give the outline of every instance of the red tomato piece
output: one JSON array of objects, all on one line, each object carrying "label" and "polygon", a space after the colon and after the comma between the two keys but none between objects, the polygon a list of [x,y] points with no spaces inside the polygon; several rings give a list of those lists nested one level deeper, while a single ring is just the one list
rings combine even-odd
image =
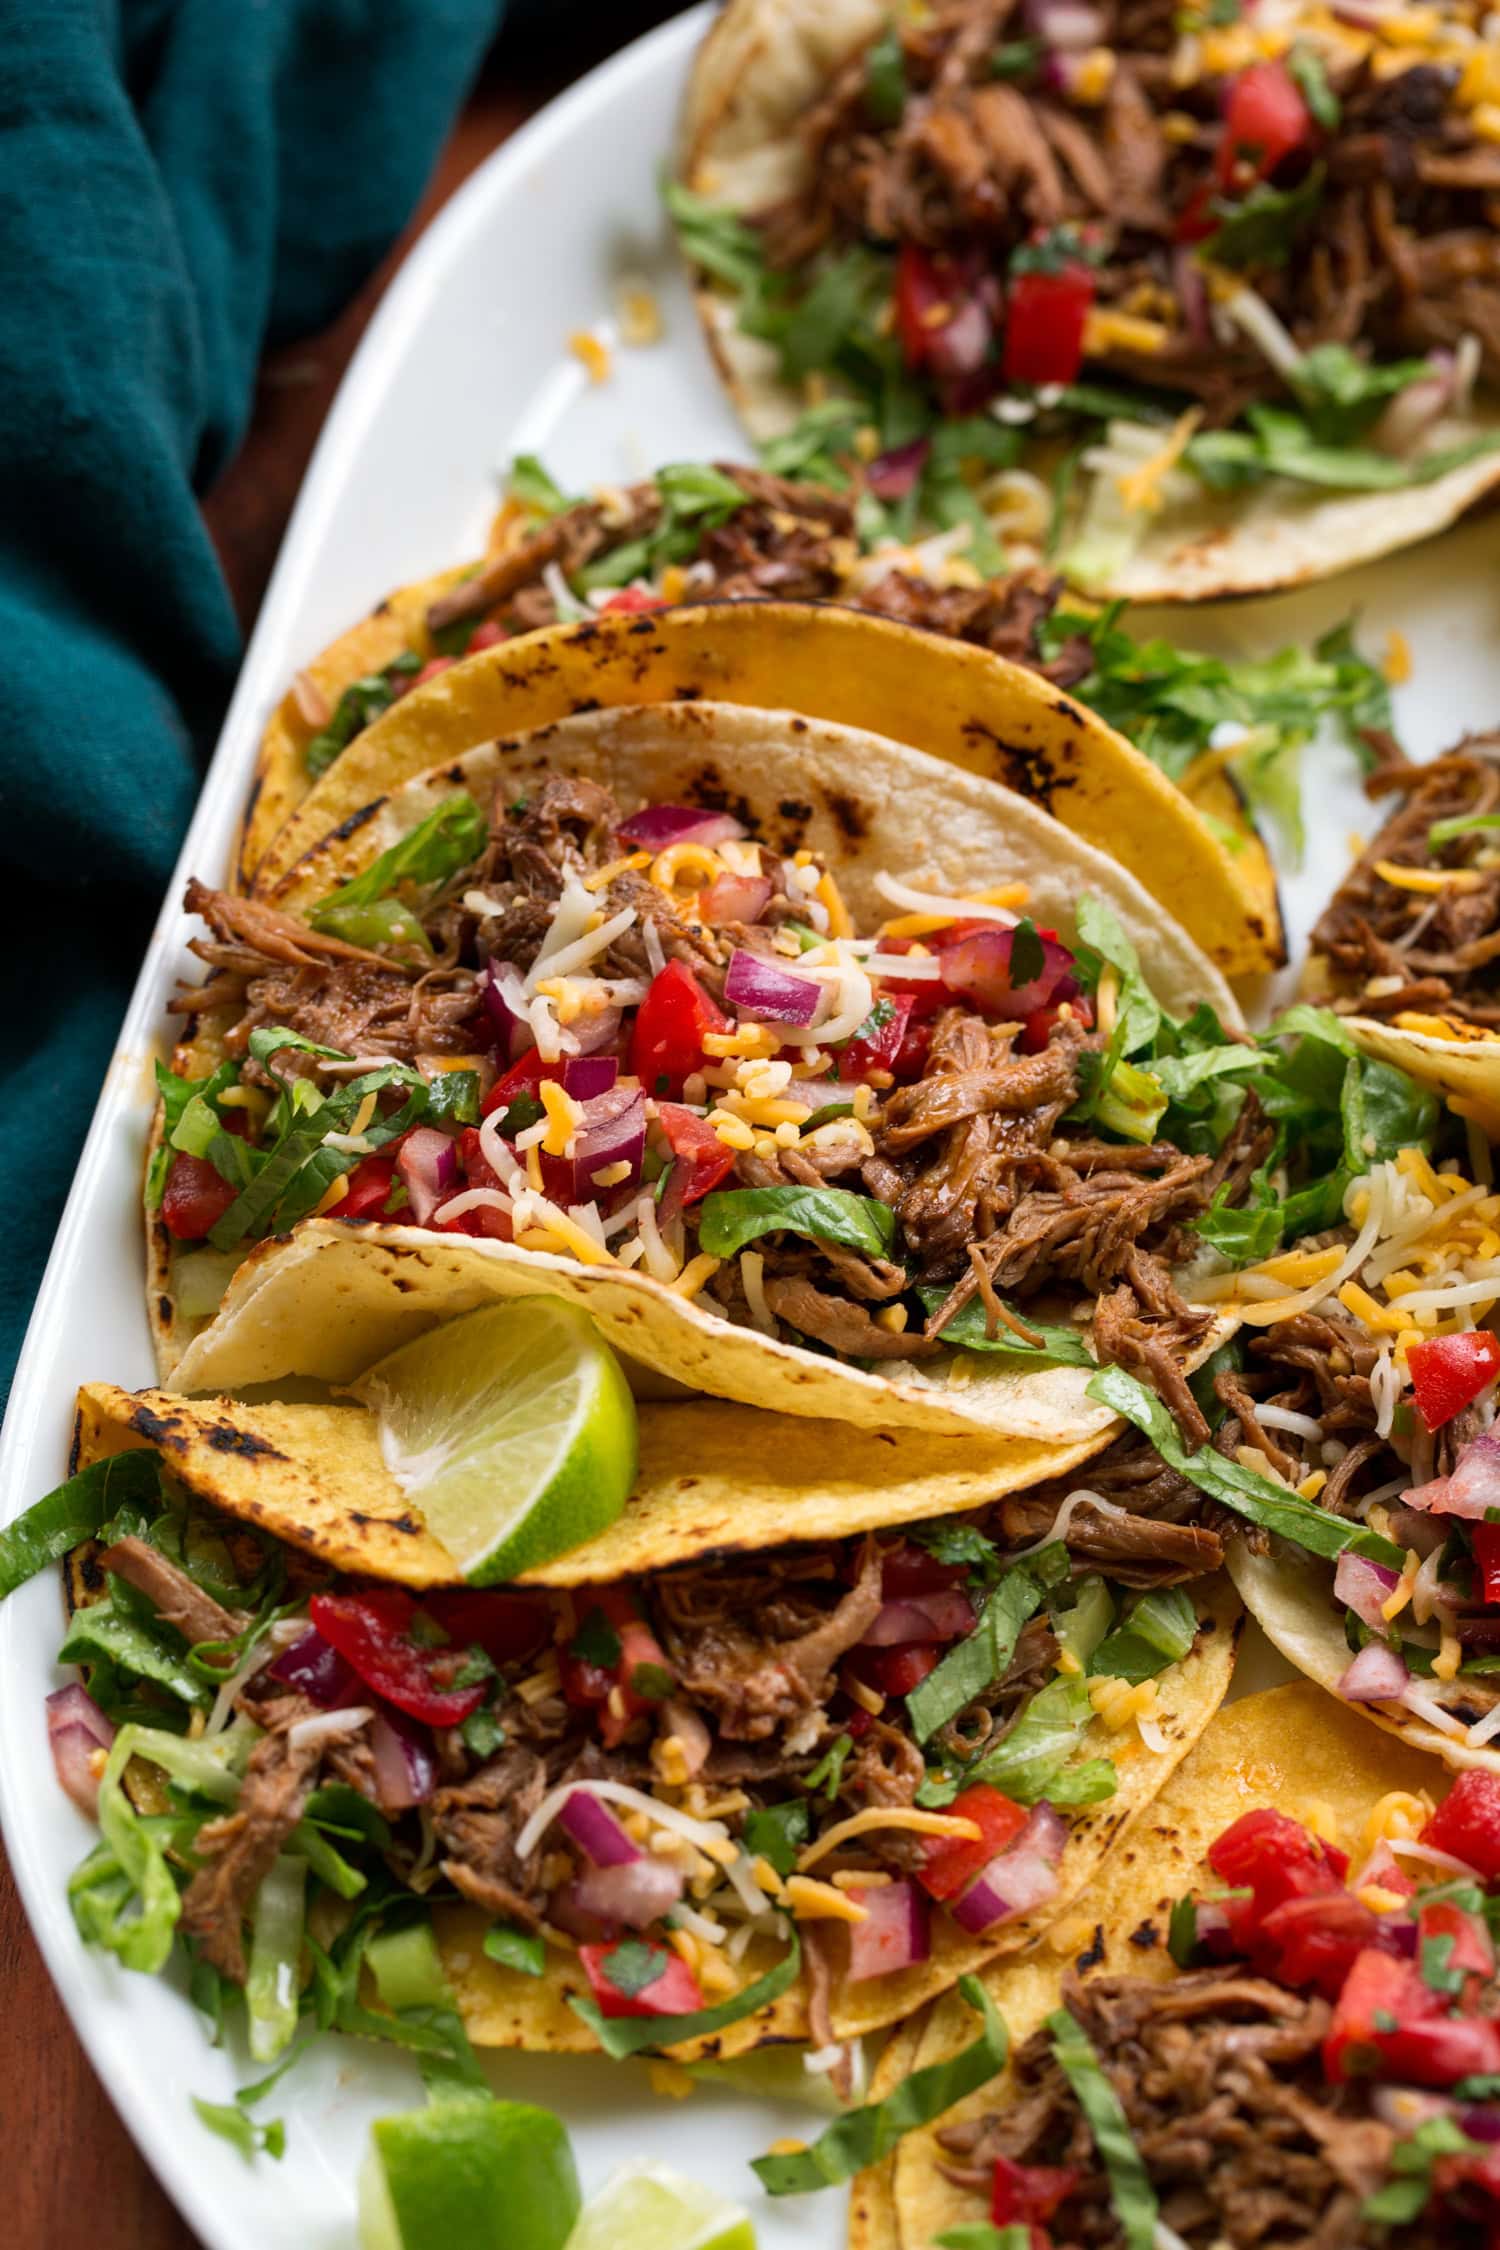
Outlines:
[{"label": "red tomato piece", "polygon": [[343,1220],[381,1216],[394,1184],[396,1143],[360,1160],[348,1176],[346,1193],[335,1208],[335,1215]]},{"label": "red tomato piece", "polygon": [[440,1624],[454,1645],[464,1648],[479,1645],[498,1667],[514,1663],[538,1649],[551,1633],[552,1617],[546,1597],[458,1588],[435,1590],[423,1595],[422,1608]]},{"label": "red tomato piece", "polygon": [[177,1240],[194,1241],[203,1239],[237,1199],[240,1190],[224,1179],[207,1159],[179,1151],[175,1154],[162,1192],[161,1217],[169,1233]]},{"label": "red tomato piece", "polygon": [[1352,1893],[1342,1890],[1327,1896],[1289,1898],[1264,1916],[1254,1941],[1256,1959],[1282,1982],[1294,1987],[1313,1986],[1327,1998],[1336,1999],[1358,1953],[1378,1943],[1380,1927],[1377,1916]]},{"label": "red tomato piece", "polygon": [[1481,1330],[1416,1341],[1408,1347],[1408,1360],[1416,1403],[1428,1431],[1436,1431],[1472,1402],[1500,1375],[1500,1340],[1491,1331]]},{"label": "red tomato piece", "polygon": [[1283,62],[1272,60],[1254,63],[1232,80],[1228,93],[1223,131],[1216,157],[1217,178],[1221,188],[1243,190],[1271,176],[1287,156],[1310,140],[1313,121],[1300,89]]},{"label": "red tomato piece", "polygon": [[1469,1527],[1473,1550],[1480,1577],[1480,1595],[1485,1604],[1500,1604],[1500,1526],[1474,1521]]},{"label": "red tomato piece", "polygon": [[1380,2069],[1392,2026],[1405,2024],[1414,2029],[1438,2013],[1441,2004],[1412,1963],[1372,1948],[1357,1954],[1336,2002],[1323,2047],[1324,2074],[1333,2081],[1370,2074]]},{"label": "red tomato piece", "polygon": [[1007,383],[1069,383],[1075,380],[1083,362],[1085,328],[1096,290],[1092,269],[1080,262],[1067,262],[1055,273],[1033,271],[1016,274],[1009,288],[1001,371]]},{"label": "red tomato piece", "polygon": [[1293,1898],[1325,1898],[1342,1892],[1347,1859],[1288,1816],[1268,1807],[1244,1814],[1214,1842],[1207,1857],[1214,1872],[1230,1889],[1250,1889],[1251,1899],[1228,1901],[1225,1911],[1233,1940],[1248,1950],[1266,1916]]},{"label": "red tomato piece", "polygon": [[930,1021],[914,1022],[909,1023],[892,1069],[894,1079],[901,1084],[911,1083],[923,1075],[929,1057],[932,1035]]},{"label": "red tomato piece", "polygon": [[839,1051],[838,1077],[844,1083],[865,1081],[876,1070],[894,1074],[912,1015],[913,1002],[910,995],[880,992],[873,1013],[881,1019],[868,1037],[854,1036]]},{"label": "red tomato piece", "polygon": [[[471,1236],[509,1241],[513,1238],[509,1215],[496,1205],[480,1205],[450,1218],[434,1217],[427,1223],[438,1231],[463,1233]],[[484,1155],[478,1128],[466,1127],[460,1131],[458,1143],[465,1188],[503,1190],[503,1183]]]},{"label": "red tomato piece", "polygon": [[608,1667],[576,1653],[572,1643],[560,1650],[560,1671],[564,1697],[572,1706],[601,1708],[600,1733],[606,1748],[618,1743],[633,1720],[657,1707],[676,1676],[634,1593],[625,1586],[605,1586],[580,1594],[577,1601],[581,1633],[586,1631],[591,1613],[599,1612],[619,1643],[619,1657]]},{"label": "red tomato piece", "polygon": [[959,1793],[948,1809],[955,1816],[976,1822],[981,1832],[977,1840],[945,1837],[928,1840],[918,1878],[933,1897],[944,1900],[955,1897],[1025,1828],[1029,1813],[994,1787],[981,1783]]},{"label": "red tomato piece", "polygon": [[904,1541],[900,1545],[886,1551],[882,1558],[882,1599],[890,1601],[944,1591],[963,1584],[967,1575],[965,1566],[944,1563],[920,1546]]},{"label": "red tomato piece", "polygon": [[487,1691],[483,1681],[461,1688],[452,1686],[453,1675],[468,1661],[465,1647],[421,1645],[410,1634],[418,1603],[404,1590],[384,1586],[358,1593],[314,1595],[310,1604],[311,1623],[369,1687],[415,1719],[434,1726],[458,1726],[479,1707]]},{"label": "red tomato piece", "polygon": [[1063,994],[1056,1003],[1035,1011],[1026,1017],[1019,1045],[1024,1053],[1039,1053],[1045,1049],[1065,1007],[1085,1029],[1092,1029],[1095,1020],[1093,1004],[1089,997],[1077,990]]},{"label": "red tomato piece", "polygon": [[665,600],[638,587],[626,587],[615,593],[601,606],[600,614],[632,614],[662,610],[670,606]]},{"label": "red tomato piece", "polygon": [[428,659],[413,677],[410,683],[412,689],[417,688],[451,668],[457,660],[453,656],[439,655]]},{"label": "red tomato piece", "polygon": [[1446,1964],[1452,1970],[1483,1979],[1492,1977],[1495,1966],[1495,1949],[1486,1924],[1451,1901],[1440,1901],[1436,1904],[1421,1907],[1418,1914],[1419,1945],[1431,1938],[1450,1937],[1454,1941]]},{"label": "red tomato piece", "polygon": [[487,1117],[507,1110],[518,1097],[525,1095],[537,1100],[540,1086],[545,1079],[561,1079],[563,1064],[545,1064],[538,1049],[532,1047],[508,1068],[484,1097],[481,1106],[482,1115]]},{"label": "red tomato piece", "polygon": [[663,1212],[668,1216],[701,1200],[719,1184],[733,1168],[736,1152],[721,1141],[708,1121],[680,1105],[663,1101],[658,1107],[658,1121],[673,1153],[674,1168],[662,1201]]},{"label": "red tomato piece", "polygon": [[702,1068],[705,1058],[702,1041],[709,1033],[726,1031],[729,1022],[690,969],[674,959],[654,977],[632,1025],[629,1043],[629,1067],[649,1095],[679,1097],[686,1077]]},{"label": "red tomato piece", "polygon": [[1500,2072],[1500,2023],[1489,2017],[1470,2016],[1414,2021],[1399,2019],[1396,2031],[1376,2035],[1380,2056],[1386,2074],[1403,2082],[1431,2088],[1445,2088],[1464,2077]]},{"label": "red tomato piece", "polygon": [[1049,2220],[1078,2184],[1081,2174],[1077,2167],[1050,2167],[1021,2164],[1003,2155],[995,2160],[991,2213],[994,2225],[1033,2224]]},{"label": "red tomato piece", "polygon": [[[664,1947],[650,1948],[661,1964],[659,1975],[632,1992],[623,1991],[612,1980],[609,1964],[616,1947],[606,1944],[582,1944],[578,1949],[596,2002],[605,2017],[663,2017],[694,2013],[704,2008],[704,1997],[692,1972],[680,1956]],[[632,1941],[632,1954],[638,1941]]]},{"label": "red tomato piece", "polygon": [[502,626],[494,619],[485,619],[478,624],[470,638],[466,652],[471,654],[488,647],[497,645],[510,637]]},{"label": "red tomato piece", "polygon": [[925,371],[942,380],[962,380],[977,375],[992,355],[995,327],[991,308],[995,290],[981,259],[960,260],[931,253],[908,241],[901,246],[896,272],[895,305],[897,331],[906,363],[913,371]]},{"label": "red tomato piece", "polygon": [[882,1694],[889,1698],[907,1695],[936,1668],[943,1652],[939,1644],[924,1642],[903,1644],[864,1652],[864,1666]]},{"label": "red tomato piece", "polygon": [[953,933],[941,936],[942,985],[950,997],[957,998],[994,1019],[1024,1022],[1032,1013],[1047,1006],[1074,965],[1073,958],[1051,930],[1038,931],[1044,957],[1041,973],[1019,985],[1012,983],[1010,967],[1016,931],[991,923],[955,925]]},{"label": "red tomato piece", "polygon": [[1420,1841],[1452,1854],[1474,1869],[1485,1882],[1500,1880],[1500,1775],[1473,1769],[1461,1772],[1423,1830]]}]

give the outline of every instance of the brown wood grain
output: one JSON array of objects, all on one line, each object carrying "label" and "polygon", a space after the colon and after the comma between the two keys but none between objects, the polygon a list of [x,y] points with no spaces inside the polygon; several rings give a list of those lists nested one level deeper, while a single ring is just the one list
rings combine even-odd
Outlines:
[{"label": "brown wood grain", "polygon": [[[423,226],[476,165],[561,88],[639,33],[679,11],[683,0],[616,0],[604,7],[549,0],[537,28],[500,40],[445,150],[417,215],[378,272],[327,333],[271,354],[262,368],[253,425],[240,454],[205,505],[205,513],[243,624],[252,623],[310,455],[343,371],[386,285]],[[121,2126],[62,2010],[26,1922],[0,1850],[0,2112],[6,2146],[2,2240],[8,2250],[197,2250],[197,2239],[173,2208]],[[198,2130],[190,2116],[182,2118],[183,2133]]]}]

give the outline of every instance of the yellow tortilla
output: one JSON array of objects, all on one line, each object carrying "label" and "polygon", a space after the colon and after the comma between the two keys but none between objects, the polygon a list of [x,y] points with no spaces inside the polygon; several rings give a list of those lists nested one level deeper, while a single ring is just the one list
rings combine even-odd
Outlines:
[{"label": "yellow tortilla", "polygon": [[[855,2177],[851,2187],[847,2240],[848,2250],[900,2250],[899,2224],[895,2196],[896,2150]],[[927,2009],[908,2019],[892,2033],[873,2072],[867,2099],[874,2103],[882,2100],[903,2082],[915,2067],[931,2009]]]},{"label": "yellow tortilla", "polygon": [[[268,848],[256,890],[272,896],[291,868],[347,823],[353,832],[400,785],[499,737],[512,737],[600,707],[712,703],[781,712],[885,737],[1030,801],[1075,838],[1115,858],[1229,977],[1260,975],[1286,957],[1273,875],[1258,840],[1232,852],[1180,789],[1105,722],[1038,676],[977,648],[856,611],[776,602],[734,602],[556,627],[481,651],[408,695],[355,739]],[[1231,794],[1204,807],[1238,830],[1244,816]],[[731,798],[752,786],[749,775],[725,776]],[[860,769],[850,763],[841,784],[846,790]],[[841,859],[851,840],[833,831]]]},{"label": "yellow tortilla", "polygon": [[[1409,1745],[1382,1742],[1351,1710],[1301,1681],[1237,1701],[1221,1709],[1158,1797],[1139,1814],[1078,1903],[1078,1912],[1056,1919],[1045,1941],[1024,1959],[996,1961],[983,1978],[1008,2025],[1012,2055],[1061,2003],[1063,1973],[1168,1977],[1175,1973],[1164,1943],[1171,1903],[1206,1879],[1205,1854],[1219,1834],[1243,1812],[1272,1805],[1296,1818],[1310,1819],[1357,1862],[1371,1841],[1365,1830],[1372,1809],[1388,1791],[1439,1798],[1448,1784],[1444,1770]],[[950,2183],[939,2169],[938,2131],[1005,2106],[1015,2095],[1009,2071],[934,2123],[906,2137],[897,2151],[894,2189],[901,2250],[924,2250],[946,2229],[987,2216],[975,2195]],[[914,2067],[940,2062],[974,2039],[974,2013],[954,1992],[934,2005]]]},{"label": "yellow tortilla", "polygon": [[[1192,478],[1138,529],[1132,527],[1130,549],[1079,581],[1092,593],[1143,602],[1193,601],[1273,591],[1332,575],[1439,533],[1500,484],[1500,450],[1450,469],[1430,483],[1370,492],[1328,492],[1276,478],[1243,494],[1214,495]],[[852,57],[882,32],[890,17],[889,0],[730,0],[699,51],[679,132],[679,174],[688,187],[725,211],[760,212],[800,191],[811,160],[800,129],[805,112]],[[758,443],[786,433],[806,410],[806,397],[783,381],[774,347],[741,331],[734,298],[718,284],[703,283],[696,294],[710,353],[747,430]],[[1437,424],[1423,449],[1437,453],[1500,430],[1500,406],[1492,398]]]},{"label": "yellow tortilla", "polygon": [[1389,1022],[1355,1016],[1340,1018],[1348,1031],[1368,1053],[1406,1072],[1439,1094],[1459,1116],[1474,1120],[1491,1140],[1500,1139],[1500,1034],[1458,1021],[1411,1015]]}]

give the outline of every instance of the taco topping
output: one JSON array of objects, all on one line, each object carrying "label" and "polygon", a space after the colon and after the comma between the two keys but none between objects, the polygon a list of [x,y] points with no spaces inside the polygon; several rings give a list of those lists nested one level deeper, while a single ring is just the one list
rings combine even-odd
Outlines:
[{"label": "taco topping", "polygon": [[[1016,2054],[1011,2106],[938,2131],[948,2178],[985,2196],[995,2227],[1027,2230],[1031,2249],[1176,2240],[1193,2246],[1304,2243],[1339,2250],[1390,2239],[1448,2249],[1491,2239],[1500,2184],[1493,2148],[1500,2125],[1500,2018],[1495,2007],[1494,1882],[1500,1873],[1500,1784],[1490,1773],[1463,1772],[1434,1813],[1413,1798],[1371,1816],[1376,1841],[1359,1867],[1283,1810],[1249,1810],[1210,1847],[1208,1865],[1220,1888],[1177,1901],[1169,1927],[1178,1975],[1066,1975],[1062,2005]],[[1132,1940],[1150,1955],[1166,1934],[1149,1920]]]},{"label": "taco topping", "polygon": [[1494,1034],[1500,1028],[1500,736],[1471,736],[1446,755],[1418,768],[1390,758],[1365,783],[1373,798],[1398,794],[1402,800],[1346,877],[1311,933],[1311,954],[1326,970],[1338,1009],[1391,1022],[1397,1029],[1450,1034],[1450,1027]]},{"label": "taco topping", "polygon": [[[218,1022],[229,1060],[207,1081],[165,1079],[170,1140],[156,1186],[168,1230],[221,1252],[319,1210],[361,1221],[391,1218],[642,1272],[735,1323],[869,1364],[930,1363],[952,1348],[1087,1365],[1090,1356],[1073,1317],[1081,1292],[1093,1316],[1093,1350],[1152,1381],[1196,1443],[1208,1432],[1180,1368],[1214,1318],[1185,1304],[1173,1277],[1195,1219],[1242,1198],[1266,1135],[1241,1085],[1267,1065],[1263,1050],[1227,1035],[1207,1007],[1182,1024],[1164,1014],[1111,911],[1084,898],[1072,950],[1027,918],[1023,890],[957,899],[879,875],[892,917],[870,936],[855,930],[832,869],[807,850],[772,851],[723,810],[651,805],[629,817],[595,782],[555,777],[485,822],[460,794],[303,920],[193,884],[188,899],[212,933],[193,942],[212,974],[176,1002],[192,1019]],[[221,1211],[201,1191],[204,1162],[239,1192]]]}]

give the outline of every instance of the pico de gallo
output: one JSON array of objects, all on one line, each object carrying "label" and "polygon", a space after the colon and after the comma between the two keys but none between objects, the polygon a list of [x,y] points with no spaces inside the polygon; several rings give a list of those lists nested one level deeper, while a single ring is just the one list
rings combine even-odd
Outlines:
[{"label": "pico de gallo", "polygon": [[[1178,1900],[1169,1920],[1175,1975],[1068,1973],[1061,2007],[1016,2054],[1011,2105],[938,2132],[946,2176],[983,2197],[992,2222],[1040,2250],[1062,2243],[1112,2246],[1170,2240],[1201,2250],[1315,2242],[1324,2250],[1397,2243],[1468,2250],[1493,2243],[1500,2195],[1500,2011],[1497,2007],[1495,1933],[1500,1917],[1500,1777],[1468,1770],[1434,1809],[1413,1798],[1381,1800],[1371,1823],[1393,1822],[1357,1864],[1282,1809],[1249,1809],[1208,1850],[1209,1887]],[[1133,1940],[1152,1952],[1167,1933],[1150,1920]]]},{"label": "pico de gallo", "polygon": [[[0,1589],[65,1556],[72,1613],[58,1659],[82,1676],[46,1698],[47,1731],[60,1784],[102,1832],[69,1888],[81,1932],[133,1969],[160,1972],[184,1943],[195,1997],[216,2023],[243,2001],[253,2058],[269,2064],[313,2023],[423,2042],[360,2000],[361,1963],[382,1971],[435,1912],[466,1905],[483,1920],[462,1942],[516,1980],[523,2026],[527,1977],[559,1979],[609,2046],[624,2019],[649,2019],[653,2045],[740,2022],[801,1980],[813,2048],[842,2073],[835,1989],[872,2022],[900,2011],[910,1987],[886,1981],[1060,1903],[1070,1882],[1069,1824],[1117,1791],[1116,1759],[1130,1754],[1133,1783],[1207,1720],[1218,1692],[1175,1693],[1174,1671],[1228,1620],[1159,1573],[1149,1585],[1107,1579],[1059,1538],[1018,1546],[997,1514],[681,1567],[630,1582],[569,1589],[410,1589],[340,1575],[185,1493],[154,1451],[100,1458],[0,1533]],[[1170,1741],[1156,1717],[1163,1686],[1174,1706]]]},{"label": "pico de gallo", "polygon": [[[819,47],[802,112],[777,126],[769,172],[721,154],[711,128],[669,197],[685,254],[799,396],[813,376],[862,405],[879,478],[921,449],[941,461],[932,520],[967,527],[972,551],[1008,533],[1035,552],[1016,481],[1055,466],[1055,506],[1048,548],[1080,582],[1107,585],[1164,508],[1280,482],[1346,493],[1425,483],[1500,443],[1471,408],[1475,386],[1500,382],[1500,258],[1491,221],[1500,157],[1487,122],[1482,12],[1467,1],[1422,12],[1254,10],[1233,0],[1183,8],[1161,0],[1039,0],[1022,12],[984,0],[944,0]],[[783,188],[770,204],[723,183],[769,177]],[[786,106],[767,44],[764,99],[770,113]]]},{"label": "pico de gallo", "polygon": [[724,1322],[875,1370],[943,1380],[955,1354],[1002,1354],[1008,1367],[1092,1363],[1076,1311],[1096,1306],[1092,1351],[1141,1372],[1200,1441],[1207,1433],[1180,1367],[1214,1319],[1185,1305],[1172,1276],[1192,1221],[1245,1192],[1246,1084],[1269,1060],[1203,1006],[1182,1022],[1165,1012],[1111,908],[1082,897],[1071,944],[1030,919],[1023,887],[958,898],[878,872],[887,918],[867,934],[854,926],[833,866],[793,840],[759,840],[730,812],[672,803],[626,810],[593,780],[555,775],[485,816],[461,791],[304,919],[193,883],[187,901],[209,926],[192,944],[211,974],[175,1001],[224,1059],[206,1074],[161,1072],[165,1132],[148,1193],[175,1250],[174,1290],[207,1306],[245,1245],[317,1215],[352,1227],[391,1222],[563,1256],[600,1273],[635,1271]]}]

